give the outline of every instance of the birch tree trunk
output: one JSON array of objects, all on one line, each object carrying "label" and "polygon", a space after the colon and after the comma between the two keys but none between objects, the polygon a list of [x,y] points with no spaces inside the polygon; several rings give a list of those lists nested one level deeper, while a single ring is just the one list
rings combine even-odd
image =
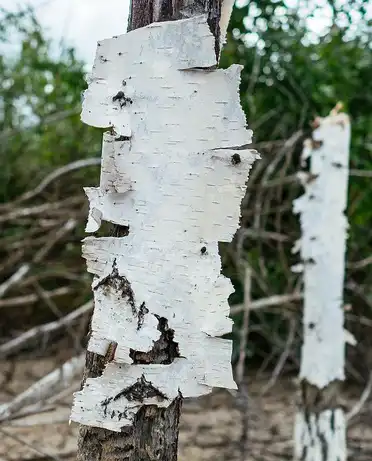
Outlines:
[{"label": "birch tree trunk", "polygon": [[[225,308],[220,309],[222,317],[213,320],[201,317],[202,335],[191,330],[191,336],[182,337],[183,324],[189,325],[187,317],[178,324],[175,313],[172,320],[150,311],[146,303],[136,304],[138,293],[143,294],[138,283],[135,288],[122,273],[122,260],[117,261],[122,239],[130,234],[126,214],[133,214],[121,200],[133,189],[125,171],[120,165],[120,153],[115,146],[119,143],[125,155],[129,154],[135,142],[141,143],[141,135],[132,138],[132,131],[120,124],[115,112],[103,114],[107,105],[112,112],[112,100],[120,106],[120,123],[124,117],[122,109],[133,102],[122,90],[112,95],[111,103],[102,102],[94,117],[86,110],[85,121],[93,126],[112,127],[104,136],[103,155],[100,190],[92,188],[85,190],[91,203],[87,230],[93,232],[98,229],[102,219],[114,223],[113,237],[102,239],[85,239],[84,254],[88,262],[88,269],[98,277],[93,284],[95,308],[81,392],[76,396],[71,419],[81,423],[78,442],[78,461],[173,461],[177,459],[178,425],[183,397],[201,395],[210,391],[215,386],[235,388],[231,371],[225,368],[230,363],[231,346],[224,340],[218,338],[232,327]],[[215,147],[209,147],[205,152],[215,152],[203,167],[205,172],[195,169],[194,160],[185,165],[190,171],[190,180],[201,175],[201,184],[222,190],[222,196],[213,200],[213,207],[221,205],[220,200],[230,197],[230,206],[239,206],[227,217],[230,222],[220,236],[229,240],[238,224],[239,208],[248,171],[257,155],[245,148],[251,141],[251,133],[243,129],[245,122],[238,95],[238,66],[229,72],[221,71],[215,72],[222,92],[227,91],[230,80],[235,92],[222,98],[214,94],[216,107],[211,107],[212,120],[206,128],[212,131],[209,136],[197,135],[195,130],[194,151],[198,155],[197,143],[217,143]],[[176,59],[178,76],[182,70],[181,59],[176,56],[193,52],[198,58],[188,58],[190,85],[194,85],[194,95],[205,85],[204,76],[214,69],[226,31],[233,4],[232,0],[226,0],[222,6],[220,0],[132,0],[128,29],[132,31],[155,22],[200,17],[197,21],[182,23],[180,42],[182,53],[174,50],[168,54],[168,59]],[[165,43],[162,52],[172,49],[172,30],[162,27],[148,30],[148,38],[136,57],[136,65],[142,65],[142,53],[147,45],[155,47],[156,33],[161,34]],[[218,253],[216,237],[212,236],[209,247],[201,238],[198,250],[199,257],[205,258],[206,267],[214,266]],[[102,54],[98,53],[95,66],[102,66],[125,53],[118,49],[115,56],[115,42],[106,45],[101,41]],[[128,340],[137,347],[128,348],[120,343],[123,333],[119,326],[125,322],[124,334],[130,336],[131,319],[124,319],[123,304],[131,308],[136,321],[136,330]],[[203,354],[210,346],[210,357],[204,362],[205,358],[190,357],[190,365],[185,367],[182,354],[194,340]],[[226,303],[229,285],[218,276],[215,283],[218,301],[212,300],[210,309],[218,309],[218,304]],[[216,223],[206,215],[204,229],[198,227],[197,231],[208,235],[207,227],[221,226],[229,206],[222,207],[219,213],[215,207]],[[216,59],[205,58],[203,51],[208,44],[211,31]],[[208,184],[208,172],[213,171],[221,168],[220,185]],[[232,135],[212,133],[219,118]],[[97,84],[97,94],[108,84],[104,79],[92,76],[91,84]],[[153,159],[160,157],[168,147],[158,135],[163,147],[151,153]],[[106,314],[118,317],[118,331],[115,324],[106,325]],[[133,169],[133,178],[151,167],[144,162],[141,170]],[[159,66],[154,78],[165,70],[154,57],[154,66]],[[210,276],[203,273],[194,280],[196,290],[203,291],[203,287],[198,287],[197,279]],[[200,48],[193,45],[197,29],[200,39]],[[203,17],[206,13],[210,32],[204,29]],[[169,144],[177,126],[169,128]],[[121,80],[126,94],[129,81]],[[169,303],[179,302],[179,298],[170,296]],[[148,282],[137,274],[134,281]],[[179,380],[178,392],[174,392],[174,383]],[[172,90],[172,86],[161,86],[161,90]],[[112,402],[125,401],[122,408]],[[178,325],[178,329],[170,328],[171,321]],[[107,260],[111,265],[111,272],[107,274]],[[158,129],[152,130],[154,137],[162,130]],[[141,264],[147,265],[146,252]],[[184,390],[182,386],[184,381],[190,381]],[[154,292],[155,301],[162,293]],[[134,273],[141,268],[130,266]],[[142,116],[151,117],[146,109]],[[141,74],[136,74],[137,82],[142,78]],[[168,249],[173,257],[174,247]],[[182,206],[175,200],[174,207]],[[199,320],[196,313],[192,322]],[[201,115],[191,112],[190,117]],[[214,263],[207,263],[210,256]],[[179,271],[184,269],[180,261]],[[201,296],[198,304],[204,304]],[[137,239],[139,246],[144,242]],[[204,68],[203,74],[197,71]],[[178,140],[172,143],[179,146]]]},{"label": "birch tree trunk", "polygon": [[340,386],[344,378],[344,351],[348,336],[344,330],[343,295],[347,223],[345,215],[348,188],[350,128],[349,117],[345,114],[332,113],[327,118],[317,120],[317,127],[314,132],[312,140],[308,140],[304,150],[304,159],[310,158],[310,176],[304,174],[305,194],[294,202],[294,211],[300,213],[302,236],[297,249],[301,250],[303,264],[298,268],[304,272],[304,306],[303,329],[304,339],[300,375],[300,408],[296,416],[294,440],[295,444],[295,459],[303,461],[345,461],[347,456],[346,445],[346,425],[344,412],[339,400]]}]

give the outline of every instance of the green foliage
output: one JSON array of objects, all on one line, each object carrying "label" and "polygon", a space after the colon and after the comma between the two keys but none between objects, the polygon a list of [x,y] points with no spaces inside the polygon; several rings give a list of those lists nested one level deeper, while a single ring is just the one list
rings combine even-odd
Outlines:
[{"label": "green foliage", "polygon": [[[84,63],[76,58],[73,48],[62,49],[60,56],[53,58],[51,51],[51,42],[45,38],[41,29],[32,12],[13,14],[1,10],[0,46],[4,51],[0,57],[0,78],[1,84],[0,95],[0,202],[6,202],[37,183],[50,171],[56,167],[77,159],[99,155],[100,145],[100,132],[81,123],[79,116],[81,95],[86,86],[84,79]],[[15,37],[20,45],[18,50],[9,49],[8,37]]]},{"label": "green foliage", "polygon": [[[224,53],[222,67],[237,61],[244,66],[241,88],[242,102],[251,126],[256,127],[255,134],[257,140],[286,139],[297,129],[307,127],[310,120],[316,115],[326,115],[340,99],[352,117],[354,132],[364,132],[368,139],[353,141],[353,145],[362,148],[371,141],[371,133],[366,132],[370,126],[371,121],[368,117],[372,103],[372,83],[369,77],[372,63],[372,53],[370,43],[371,33],[370,24],[367,19],[360,18],[358,23],[345,24],[345,17],[352,8],[351,1],[336,13],[334,24],[323,36],[315,37],[298,10],[289,9],[284,1],[273,1],[262,0],[250,2],[241,9],[235,8],[232,20],[229,27],[230,35],[229,41]],[[356,7],[363,13],[366,2],[354,2]],[[342,21],[337,18],[344,18],[343,26],[338,26]]]}]

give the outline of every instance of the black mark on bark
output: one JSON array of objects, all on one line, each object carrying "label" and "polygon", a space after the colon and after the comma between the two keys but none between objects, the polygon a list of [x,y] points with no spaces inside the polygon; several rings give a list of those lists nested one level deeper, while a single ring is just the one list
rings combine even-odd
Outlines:
[{"label": "black mark on bark", "polygon": [[149,313],[149,311],[146,306],[144,301],[140,306],[138,312],[137,330],[140,330],[143,325],[145,315]]},{"label": "black mark on bark", "polygon": [[313,265],[315,264],[315,260],[314,259],[310,257],[311,258],[308,258],[303,261],[305,265]]},{"label": "black mark on bark", "polygon": [[[168,397],[154,386],[152,384],[149,380],[148,382],[143,374],[134,384],[129,386],[118,393],[115,396],[107,398],[100,403],[103,408],[104,415],[107,416],[109,411],[108,407],[111,403],[116,401],[123,397],[129,401],[143,402],[147,398],[156,398],[160,402],[168,399]],[[125,411],[123,412],[113,410],[110,415],[112,419],[117,415],[120,421],[123,417],[128,417],[128,412]]]},{"label": "black mark on bark", "polygon": [[330,423],[330,427],[332,432],[334,433],[335,431],[335,411],[333,410],[331,414]]},{"label": "black mark on bark", "polygon": [[118,101],[120,104],[120,106],[121,108],[127,105],[127,103],[132,104],[133,102],[131,98],[125,96],[124,92],[122,91],[118,91],[118,92],[114,97],[113,95],[112,101],[114,102]]},{"label": "black mark on bark", "polygon": [[321,449],[322,457],[323,461],[327,461],[328,459],[328,443],[324,434],[319,428],[319,421],[317,421],[317,435],[319,439],[321,445]]},{"label": "black mark on bark", "polygon": [[136,401],[143,402],[147,398],[152,398],[154,397],[158,399],[158,401],[163,401],[168,399],[166,395],[153,386],[151,382],[147,381],[143,374],[137,381],[136,383],[128,387],[113,397],[113,401],[116,401],[122,397],[124,397],[129,401]]},{"label": "black mark on bark", "polygon": [[307,449],[306,445],[303,449],[301,457],[301,461],[302,461],[306,460],[307,456]]},{"label": "black mark on bark", "polygon": [[130,138],[132,137],[128,136],[121,135],[113,140],[118,141],[128,141],[132,139]]},{"label": "black mark on bark", "polygon": [[234,165],[240,164],[241,162],[241,158],[239,154],[237,153],[236,153],[232,155],[231,159],[231,163]]},{"label": "black mark on bark", "polygon": [[119,274],[117,267],[116,258],[113,263],[112,269],[112,273],[102,279],[94,288],[95,291],[100,287],[106,288],[111,287],[114,291],[119,293],[122,298],[127,300],[132,309],[132,312],[135,316],[137,313],[135,305],[134,294],[131,285],[125,276]]}]

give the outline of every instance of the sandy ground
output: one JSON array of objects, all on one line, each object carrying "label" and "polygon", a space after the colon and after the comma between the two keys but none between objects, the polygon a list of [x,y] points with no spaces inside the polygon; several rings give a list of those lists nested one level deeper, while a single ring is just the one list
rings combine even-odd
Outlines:
[{"label": "sandy ground", "polygon": [[[241,414],[235,398],[226,391],[219,390],[206,397],[185,402],[180,430],[179,461],[233,461],[239,459],[239,443],[241,432]],[[65,395],[61,397],[50,412],[17,420],[0,425],[0,461],[42,460],[52,459],[75,460],[77,427],[74,423],[69,426],[67,422],[71,404],[71,393],[80,386],[78,380],[73,388],[69,389]],[[270,376],[258,378],[253,376],[248,379],[249,401],[249,451],[246,455],[246,460],[257,460],[292,459],[292,445],[291,441],[296,387],[294,379],[290,377],[281,378],[267,394],[261,395],[262,389]],[[55,368],[57,362],[52,359],[39,359],[14,362],[0,362],[0,403],[7,402],[30,385],[36,380]],[[372,459],[372,408],[367,404],[349,426],[349,459],[358,460]],[[346,405],[349,409],[354,405],[363,389],[349,387],[343,396]]]}]

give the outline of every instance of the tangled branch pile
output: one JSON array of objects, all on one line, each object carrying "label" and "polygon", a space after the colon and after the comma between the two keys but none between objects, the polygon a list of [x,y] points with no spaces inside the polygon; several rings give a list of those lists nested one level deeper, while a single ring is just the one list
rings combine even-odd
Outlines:
[{"label": "tangled branch pile", "polygon": [[[40,352],[51,346],[52,340],[64,336],[69,345],[79,346],[85,338],[91,303],[90,279],[80,254],[87,211],[87,203],[80,184],[73,179],[78,171],[96,169],[100,161],[97,157],[71,163],[52,172],[37,186],[12,201],[0,206],[0,222],[3,229],[0,248],[0,307],[4,321],[0,329],[0,357],[6,357],[28,349]],[[284,367],[297,369],[299,362],[299,348],[301,340],[301,317],[302,283],[301,276],[292,272],[290,267],[297,262],[291,250],[300,233],[298,219],[292,212],[292,201],[302,193],[299,170],[299,159],[305,134],[300,130],[287,140],[257,143],[254,147],[262,153],[262,159],[253,169],[242,205],[242,224],[232,243],[221,243],[223,273],[232,279],[235,290],[230,299],[232,315],[235,321],[235,344],[233,362],[237,361],[239,346],[239,329],[242,324],[244,272],[247,261],[252,271],[251,316],[250,334],[247,349],[248,355],[263,369],[270,367],[276,377]],[[360,282],[360,276],[372,261],[371,256],[357,261],[357,252],[350,251],[345,291],[348,329],[356,336],[358,344],[349,351],[348,371],[356,379],[364,381],[369,365],[365,329],[372,325],[368,312],[370,306],[368,286]],[[367,175],[372,172],[351,170],[352,178]]]},{"label": "tangled branch pile", "polygon": [[[56,170],[45,178],[37,187],[26,192],[14,200],[0,206],[0,223],[3,230],[0,247],[0,308],[3,320],[0,329],[1,342],[0,358],[32,346],[34,341],[41,341],[46,346],[55,333],[69,332],[74,342],[81,340],[85,333],[87,318],[80,324],[80,328],[72,333],[71,328],[82,315],[88,312],[88,307],[74,312],[91,298],[90,281],[80,254],[80,241],[84,234],[84,225],[87,213],[87,205],[80,183],[74,183],[74,173],[83,168],[96,168],[101,163],[98,157],[74,162]],[[46,326],[40,326],[49,320],[54,322]]]}]

